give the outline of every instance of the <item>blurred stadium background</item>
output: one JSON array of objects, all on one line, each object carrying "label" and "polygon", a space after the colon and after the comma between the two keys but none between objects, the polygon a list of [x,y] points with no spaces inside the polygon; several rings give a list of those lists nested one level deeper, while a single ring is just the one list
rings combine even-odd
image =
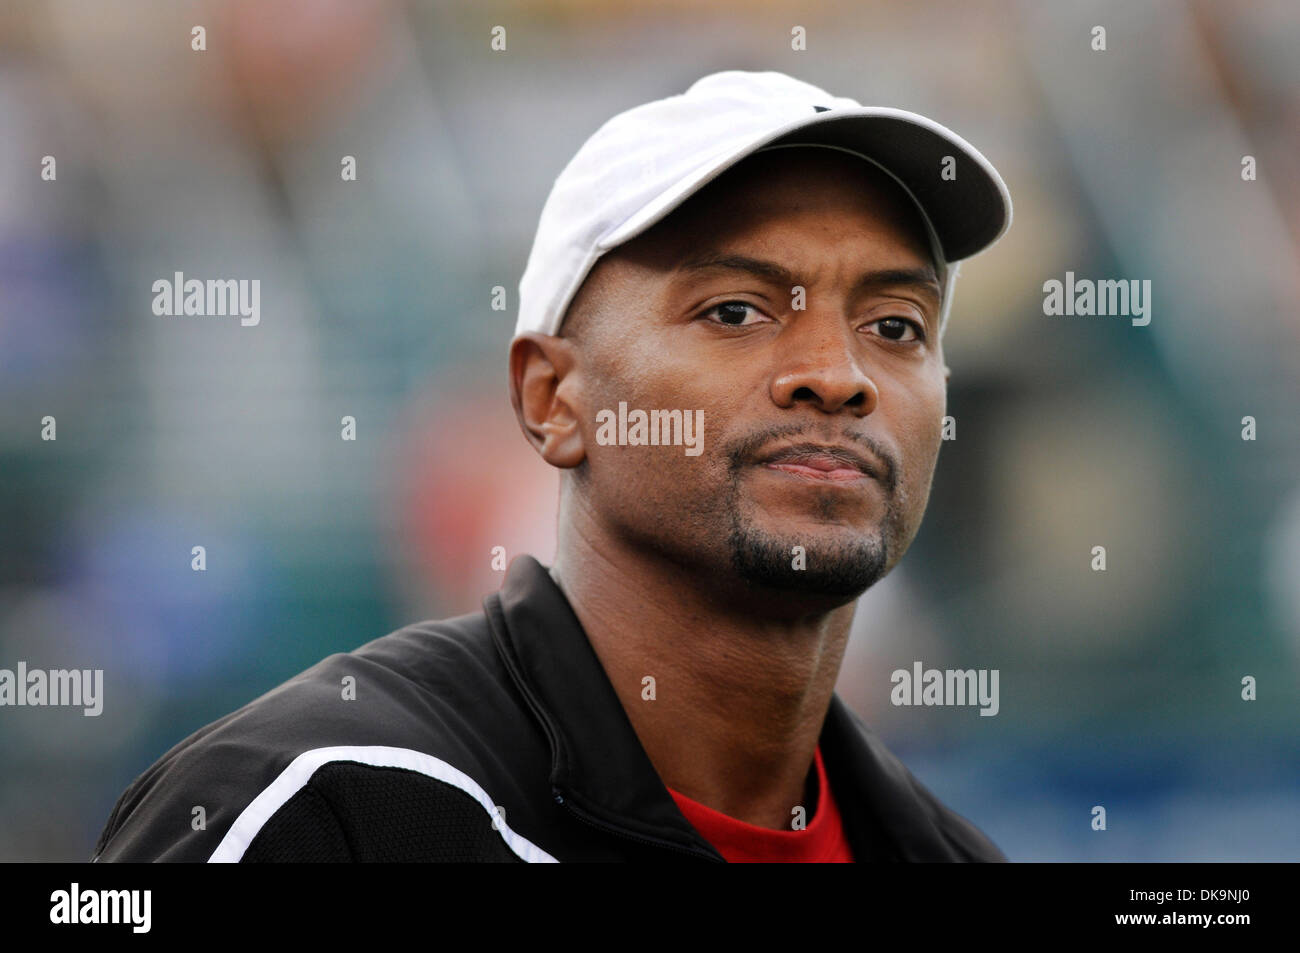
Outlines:
[{"label": "blurred stadium background", "polygon": [[[0,666],[104,668],[105,711],[0,708],[0,860],[86,860],[119,792],[172,744],[332,652],[349,650],[411,621],[473,611],[502,578],[489,564],[492,546],[552,558],[557,480],[520,438],[507,401],[505,363],[518,281],[549,184],[581,142],[615,111],[679,91],[715,69],[778,69],[862,102],[914,109],[952,127],[986,153],[1010,184],[1016,221],[999,246],[965,266],[945,344],[959,439],[943,446],[926,523],[906,560],[862,600],[839,689],[925,782],[1018,860],[1300,860],[1300,33],[1294,1],[1041,3],[511,2],[48,0],[0,7]],[[153,317],[151,281],[171,274],[262,279],[262,323]],[[891,708],[889,672],[918,660],[935,667],[1000,669],[1001,710]],[[1154,320],[1044,317],[1041,284],[1070,270],[1082,277],[1151,278]],[[1090,547],[1108,546],[1108,572],[1089,571]],[[341,156],[357,156],[358,181],[340,182]],[[1259,678],[1259,701],[1240,700],[1242,676]],[[358,441],[339,440],[342,415],[357,417]],[[207,572],[190,571],[190,547],[207,547]],[[1088,48],[1093,25],[1107,27],[1107,52]],[[44,415],[58,418],[57,442],[38,438]],[[39,179],[42,156],[57,157],[57,182]],[[1259,181],[1241,180],[1243,155],[1257,157]],[[207,52],[190,51],[193,25],[206,26]],[[508,288],[509,310],[490,310],[494,285]],[[493,26],[506,26],[507,51],[489,50]],[[1108,831],[1088,826],[1096,804],[1108,808]],[[1257,441],[1240,439],[1242,416],[1258,419]],[[807,51],[790,50],[793,25],[806,27]]]}]

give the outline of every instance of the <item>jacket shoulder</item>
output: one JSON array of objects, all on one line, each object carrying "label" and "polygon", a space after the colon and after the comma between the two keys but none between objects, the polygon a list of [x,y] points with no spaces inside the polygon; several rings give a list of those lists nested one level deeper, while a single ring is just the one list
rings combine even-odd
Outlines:
[{"label": "jacket shoulder", "polygon": [[509,829],[503,814],[472,779],[457,774],[449,764],[429,758],[426,764],[416,764],[410,754],[388,765],[335,760],[313,768],[299,788],[286,788],[277,796],[284,799],[265,822],[258,824],[261,812],[254,812],[251,824],[241,817],[219,847],[213,860],[249,862],[516,862],[552,859],[544,852]]},{"label": "jacket shoulder", "polygon": [[970,821],[944,804],[908,771],[908,775],[920,800],[926,807],[931,819],[942,838],[957,855],[956,860],[968,862],[1007,862],[1008,858],[985,834]]},{"label": "jacket shoulder", "polygon": [[491,807],[493,802],[475,780],[498,755],[499,739],[520,736],[521,702],[498,656],[485,615],[479,614],[409,625],[350,652],[332,655],[243,707],[199,729],[169,750],[122,792],[95,847],[96,861],[199,861],[242,858],[243,852],[256,846],[250,860],[282,855],[291,837],[314,859],[337,858],[352,826],[363,823],[366,811],[390,796],[411,797],[438,816]]}]

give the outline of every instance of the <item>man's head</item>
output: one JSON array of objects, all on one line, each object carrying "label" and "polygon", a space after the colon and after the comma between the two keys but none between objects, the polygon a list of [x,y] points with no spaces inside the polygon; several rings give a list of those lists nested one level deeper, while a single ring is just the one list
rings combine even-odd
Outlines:
[{"label": "man's head", "polygon": [[[566,472],[560,520],[686,570],[723,594],[740,600],[774,592],[811,610],[845,603],[893,568],[917,532],[928,500],[946,405],[946,375],[940,339],[945,307],[941,240],[915,198],[891,173],[843,148],[780,148],[763,151],[760,146],[725,167],[628,239],[600,255],[567,303],[558,335],[522,327],[511,349],[511,392],[524,432],[546,460]],[[641,446],[603,440],[599,428],[618,409],[701,412],[705,428],[698,456],[673,445]]]},{"label": "man's head", "polygon": [[[647,232],[601,259],[575,298],[559,342],[540,339],[533,359],[565,365],[554,399],[520,410],[545,458],[570,470],[572,504],[598,516],[609,532],[713,579],[734,575],[757,587],[853,598],[890,570],[916,534],[928,497],[945,409],[945,371],[937,327],[941,293],[920,215],[895,183],[862,161],[838,152],[808,148],[754,154]],[[596,440],[597,412],[622,402],[631,408],[702,410],[706,428],[700,456],[688,456],[676,447],[601,446]],[[792,447],[786,464],[763,462]]]}]

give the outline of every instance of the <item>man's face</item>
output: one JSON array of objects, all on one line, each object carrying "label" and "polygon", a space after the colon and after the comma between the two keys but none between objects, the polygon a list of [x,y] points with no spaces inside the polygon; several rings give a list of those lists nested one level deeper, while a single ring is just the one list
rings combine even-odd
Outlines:
[{"label": "man's face", "polygon": [[[921,220],[902,190],[875,168],[852,156],[821,149],[785,149],[751,156],[650,231],[605,256],[585,282],[562,333],[575,343],[576,368],[561,390],[578,417],[586,457],[571,488],[582,507],[610,533],[689,569],[717,590],[801,592],[836,605],[851,600],[891,570],[920,528],[939,449],[946,398],[946,371],[938,338],[939,288]],[[598,411],[627,409],[703,411],[703,450],[695,457],[681,447],[600,445],[596,439]]]}]

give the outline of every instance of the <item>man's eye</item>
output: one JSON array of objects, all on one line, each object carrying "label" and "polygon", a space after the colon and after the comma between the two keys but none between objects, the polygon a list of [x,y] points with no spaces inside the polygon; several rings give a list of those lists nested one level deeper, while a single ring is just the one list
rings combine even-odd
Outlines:
[{"label": "man's eye", "polygon": [[[924,340],[924,332],[918,323],[912,320],[898,317],[887,317],[871,323],[879,326],[881,335],[889,340],[905,342],[915,340]],[[912,332],[912,337],[906,337],[908,330]]]},{"label": "man's eye", "polygon": [[[701,316],[705,317],[716,316],[715,321],[730,326],[743,326],[758,323],[762,315],[755,306],[743,301],[732,301],[722,303],[711,308]],[[746,320],[752,318],[756,320]]]}]

